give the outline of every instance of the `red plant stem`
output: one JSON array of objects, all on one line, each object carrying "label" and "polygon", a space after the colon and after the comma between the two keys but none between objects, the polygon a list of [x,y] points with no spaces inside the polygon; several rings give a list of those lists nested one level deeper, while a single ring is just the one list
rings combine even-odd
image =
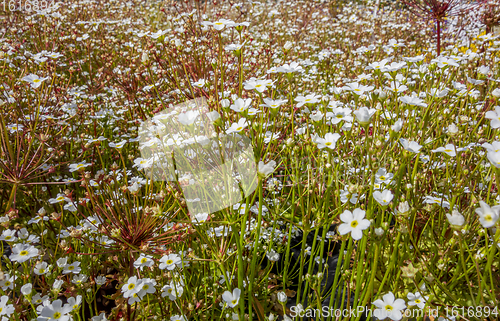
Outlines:
[{"label": "red plant stem", "polygon": [[437,55],[440,56],[441,48],[441,38],[440,40],[441,35],[441,31],[440,26],[441,28],[440,21],[441,20],[437,20]]}]

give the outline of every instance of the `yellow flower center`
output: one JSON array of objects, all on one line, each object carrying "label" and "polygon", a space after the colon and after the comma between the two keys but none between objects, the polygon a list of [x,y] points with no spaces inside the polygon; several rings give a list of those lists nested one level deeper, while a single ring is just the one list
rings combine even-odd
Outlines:
[{"label": "yellow flower center", "polygon": [[61,313],[59,312],[55,312],[52,318],[55,319],[59,319],[61,317]]},{"label": "yellow flower center", "polygon": [[128,286],[128,290],[131,290],[135,288],[135,284],[129,284]]},{"label": "yellow flower center", "polygon": [[392,309],[394,308],[390,305],[386,305],[385,308],[385,310],[390,311],[394,310]]},{"label": "yellow flower center", "polygon": [[20,252],[19,255],[24,256],[28,255],[28,251],[24,250]]},{"label": "yellow flower center", "polygon": [[357,220],[353,220],[350,224],[350,225],[352,228],[356,228],[358,225],[359,224]]}]

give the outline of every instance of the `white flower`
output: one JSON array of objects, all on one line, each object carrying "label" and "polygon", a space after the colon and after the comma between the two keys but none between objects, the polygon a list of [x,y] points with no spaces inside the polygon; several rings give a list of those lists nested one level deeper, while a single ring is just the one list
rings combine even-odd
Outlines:
[{"label": "white flower", "polygon": [[400,141],[401,144],[405,150],[415,153],[418,153],[422,146],[417,143],[418,142],[412,141],[409,142],[405,139],[401,138]]},{"label": "white flower", "polygon": [[234,308],[238,303],[240,298],[241,292],[241,290],[237,288],[235,288],[232,293],[228,291],[225,291],[222,295],[223,300],[230,306],[228,307]]},{"label": "white flower", "polygon": [[3,231],[1,237],[0,235],[0,240],[2,240],[8,242],[15,242],[17,239],[16,235],[15,237],[16,231],[15,229],[11,230],[9,229],[7,229]]},{"label": "white flower", "polygon": [[109,145],[109,147],[120,149],[124,147],[123,146],[127,143],[127,140],[123,140],[117,143],[111,142],[107,145]]},{"label": "white flower", "polygon": [[50,296],[46,295],[42,297],[39,293],[37,293],[32,297],[32,301],[30,301],[34,304],[39,305],[46,301],[48,302]]},{"label": "white flower", "polygon": [[407,303],[410,306],[418,305],[416,306],[420,309],[423,309],[425,306],[426,301],[428,298],[428,296],[426,296],[422,297],[420,293],[418,292],[414,294],[412,292],[408,293],[407,298],[411,301]]},{"label": "white flower", "polygon": [[339,226],[338,230],[340,235],[344,235],[351,232],[351,235],[354,240],[358,240],[362,238],[362,231],[366,229],[370,226],[370,220],[364,219],[365,215],[365,211],[357,207],[353,212],[346,210],[340,215],[340,219],[344,223]]},{"label": "white flower", "polygon": [[[26,283],[28,284],[24,284],[21,288],[21,293],[26,296],[30,295],[32,291],[32,284],[30,283]],[[1,316],[1,311],[0,314]]]},{"label": "white flower", "polygon": [[495,129],[500,127],[500,106],[495,106],[495,111],[490,111],[486,112],[485,117],[491,120],[490,126]]},{"label": "white flower", "polygon": [[252,100],[251,98],[245,99],[239,98],[234,101],[234,102],[235,103],[230,106],[230,109],[236,112],[242,112],[248,109],[252,102]]},{"label": "white flower", "polygon": [[434,150],[431,151],[434,152],[443,152],[452,157],[456,156],[456,150],[454,145],[452,144],[448,144],[444,147],[440,147]]},{"label": "white flower", "polygon": [[144,267],[149,267],[153,266],[154,262],[152,258],[152,256],[143,254],[141,253],[137,260],[134,263],[134,267],[136,268],[140,268],[141,272]]},{"label": "white flower", "polygon": [[494,141],[490,144],[491,143],[483,143],[481,146],[487,150],[489,152],[499,152],[500,150],[500,142],[498,141]]},{"label": "white flower", "polygon": [[211,25],[215,30],[219,31],[223,29],[226,25],[229,26],[234,23],[233,21],[225,19],[219,19],[218,21],[212,22],[204,21],[203,24],[206,25]]},{"label": "white flower", "polygon": [[495,152],[491,151],[488,151],[487,156],[488,160],[497,168],[500,168],[500,151]]},{"label": "white flower", "polygon": [[401,320],[402,316],[402,310],[406,308],[404,300],[400,299],[395,300],[394,293],[390,292],[384,295],[382,300],[378,299],[372,303],[378,308],[374,312],[374,316],[381,320],[382,320],[388,317],[392,320]]},{"label": "white flower", "polygon": [[394,132],[398,132],[402,129],[403,123],[404,122],[400,119],[398,119],[395,123],[395,124],[391,126],[391,128]]},{"label": "white flower", "polygon": [[140,291],[137,293],[140,298],[149,293],[150,294],[157,292],[156,291],[155,285],[156,287],[156,280],[149,278],[145,278],[141,280],[141,284],[142,284]]},{"label": "white flower", "polygon": [[390,183],[394,175],[391,173],[387,173],[387,170],[384,168],[380,168],[375,175],[376,181],[377,183],[381,183],[388,184]]},{"label": "white flower", "polygon": [[360,109],[353,112],[353,113],[360,124],[365,125],[369,123],[372,116],[375,114],[376,110],[377,109],[370,109],[366,107],[361,107]]},{"label": "white flower", "polygon": [[80,262],[76,261],[71,264],[66,264],[63,268],[63,269],[62,273],[65,274],[71,273],[78,274],[81,270],[80,266],[79,268]]},{"label": "white flower", "polygon": [[178,115],[178,121],[182,124],[186,126],[188,126],[194,123],[194,122],[199,115],[199,111],[195,110],[189,110],[188,112],[182,113]]},{"label": "white flower", "polygon": [[51,198],[48,200],[50,204],[53,204],[58,203],[64,201],[69,202],[70,200],[71,199],[67,198],[65,194],[59,193],[56,198]]},{"label": "white flower", "polygon": [[54,280],[52,288],[56,289],[60,289],[62,285],[64,282],[64,280],[56,280],[58,279]]},{"label": "white flower", "polygon": [[137,167],[138,170],[140,170],[148,168],[152,166],[153,164],[153,158],[144,159],[142,158],[136,158],[138,159],[134,159],[134,165],[131,167]]},{"label": "white flower", "polygon": [[357,95],[363,95],[366,91],[370,91],[374,89],[374,86],[368,86],[360,85],[359,83],[355,82],[356,83],[351,83],[345,84],[347,85],[342,88],[345,90],[351,91]]},{"label": "white flower", "polygon": [[287,100],[278,99],[274,100],[269,98],[264,98],[263,100],[264,104],[262,104],[259,106],[273,108],[277,108],[283,104],[287,102]]},{"label": "white flower", "polygon": [[449,125],[447,129],[448,129],[448,133],[453,134],[454,134],[458,133],[459,129],[454,123],[453,123]]},{"label": "white flower", "polygon": [[16,278],[15,275],[11,276],[8,274],[6,274],[3,281],[0,281],[0,286],[4,292],[5,291],[8,289],[9,289],[13,290],[14,288]]},{"label": "white flower", "polygon": [[85,161],[75,164],[70,164],[69,167],[69,172],[73,172],[89,166],[93,164],[89,163],[87,163]]},{"label": "white flower", "polygon": [[500,88],[497,88],[491,92],[491,95],[496,98],[499,98],[500,96]]},{"label": "white flower", "polygon": [[443,207],[448,208],[450,207],[450,203],[442,198],[434,197],[435,196],[426,195],[423,202],[427,204],[437,204]]},{"label": "white flower", "polygon": [[107,281],[107,280],[106,276],[97,276],[95,280],[95,283],[99,286],[104,285]]},{"label": "white flower", "polygon": [[400,203],[399,202],[398,209],[398,214],[403,214],[407,213],[410,209],[409,205],[407,201],[405,201]]},{"label": "white flower", "polygon": [[297,107],[301,107],[305,104],[309,104],[316,103],[320,101],[320,100],[318,99],[322,97],[320,95],[311,94],[304,96],[297,96],[295,99],[296,103],[297,101]]},{"label": "white flower", "polygon": [[450,224],[450,225],[461,226],[464,224],[465,220],[464,216],[456,210],[453,210],[451,216],[450,214],[446,214],[446,216]]},{"label": "white flower", "polygon": [[483,201],[480,201],[480,208],[476,209],[475,211],[479,216],[480,222],[484,228],[488,228],[494,226],[499,217],[500,209],[500,205],[498,205],[491,207]]},{"label": "white flower", "polygon": [[84,283],[88,280],[88,276],[84,274],[77,274],[79,275],[74,275],[71,281],[72,283],[76,285],[80,285]]},{"label": "white flower", "polygon": [[104,312],[103,311],[100,315],[92,317],[91,321],[108,321],[108,319],[106,317]]},{"label": "white flower", "polygon": [[276,163],[273,159],[266,164],[262,161],[259,162],[258,167],[258,173],[265,177],[269,175],[273,172],[274,172],[276,165]]},{"label": "white flower", "polygon": [[[5,295],[0,298],[0,316],[5,316],[8,318],[10,318],[11,314],[14,313],[15,309],[13,305],[14,304],[7,304],[9,299],[9,297]],[[2,317],[2,321],[6,319]]]},{"label": "white flower", "polygon": [[373,197],[380,205],[385,206],[389,204],[392,200],[394,196],[390,190],[385,190],[381,192],[380,191],[376,191],[373,193]]},{"label": "white flower", "polygon": [[20,243],[14,245],[12,249],[12,253],[9,257],[10,260],[15,262],[22,263],[34,257],[37,257],[39,251],[33,246]]},{"label": "white flower", "polygon": [[210,121],[214,122],[218,119],[220,118],[220,114],[216,111],[215,110],[207,113],[206,114],[206,115],[209,119]]},{"label": "white flower", "polygon": [[390,61],[387,59],[383,59],[383,60],[379,62],[375,62],[368,64],[367,69],[371,69],[376,70],[381,69]]},{"label": "white flower", "polygon": [[403,96],[399,98],[400,101],[406,104],[416,106],[423,107],[427,107],[427,105],[423,100],[418,97],[414,96]]},{"label": "white flower", "polygon": [[196,82],[195,82],[191,85],[195,86],[193,87],[202,88],[204,85],[205,87],[206,81],[205,79],[201,79],[199,80]]},{"label": "white flower", "polygon": [[224,49],[227,51],[236,51],[241,50],[241,49],[246,42],[246,40],[244,43],[240,44],[231,44],[227,45]]},{"label": "white flower", "polygon": [[61,321],[66,321],[70,320],[71,316],[69,314],[72,310],[68,303],[63,306],[62,301],[58,299],[59,300],[56,300],[51,304],[44,306],[40,314],[40,317],[47,319]]},{"label": "white flower", "polygon": [[349,123],[353,121],[353,117],[350,115],[352,111],[348,108],[334,107],[332,109],[332,113],[327,113],[326,115],[330,120],[330,121],[333,125],[337,124],[342,121],[346,122],[350,122]]},{"label": "white flower", "polygon": [[242,130],[248,126],[248,124],[246,120],[246,118],[241,118],[237,123],[233,123],[230,127],[231,128],[227,129],[226,133],[229,134],[237,132],[241,132]]},{"label": "white flower", "polygon": [[42,82],[48,79],[50,77],[41,78],[34,74],[30,74],[22,78],[22,80],[27,82],[30,83],[31,87],[35,89],[41,86]]},{"label": "white flower", "polygon": [[130,192],[132,193],[136,193],[141,187],[141,185],[137,183],[139,182],[134,182],[132,185],[127,187]]},{"label": "white flower", "polygon": [[336,144],[336,143],[341,136],[337,133],[327,133],[324,138],[318,138],[314,141],[316,142],[319,149],[322,149],[326,147],[333,150],[335,148]]},{"label": "white flower", "polygon": [[170,320],[173,321],[187,321],[186,317],[182,315],[175,315],[171,317]]},{"label": "white flower", "polygon": [[452,66],[458,67],[459,65],[454,59],[445,57],[443,56],[438,56],[440,57],[431,60],[431,62],[436,62],[439,68],[443,68],[451,65]]},{"label": "white flower", "polygon": [[289,64],[285,64],[277,68],[276,68],[275,72],[285,73],[302,72],[303,72],[303,68],[296,62],[293,62]]},{"label": "white flower", "polygon": [[272,85],[273,81],[268,79],[250,79],[244,83],[244,89],[247,90],[255,90],[260,93],[262,93],[267,90],[267,86],[268,86]]},{"label": "white flower", "polygon": [[69,306],[73,309],[71,310],[74,311],[78,309],[79,308],[82,301],[82,296],[80,295],[79,294],[76,298],[72,297],[69,298],[68,301]]},{"label": "white flower", "polygon": [[269,250],[266,254],[267,258],[271,261],[275,262],[279,260],[280,256],[280,254],[271,249],[272,250]]},{"label": "white flower", "polygon": [[[196,224],[197,222],[198,224],[201,223],[206,222],[208,218],[208,213],[198,213],[192,218],[192,222]],[[160,270],[161,268],[161,263],[160,265]]]},{"label": "white flower", "polygon": [[123,293],[124,298],[128,298],[137,293],[140,291],[142,284],[141,285],[141,280],[136,277],[137,276],[133,276],[128,279],[127,283],[123,285],[121,289]]},{"label": "white flower", "polygon": [[277,297],[278,301],[282,303],[286,303],[288,299],[288,298],[285,292],[281,291],[277,293]]},{"label": "white flower", "polygon": [[168,298],[172,301],[174,301],[183,294],[183,289],[184,291],[182,284],[179,283],[171,280],[170,284],[166,285],[162,288],[162,292],[161,296],[164,297],[168,296]]},{"label": "white flower", "polygon": [[180,257],[176,254],[171,254],[163,256],[160,260],[160,263],[159,268],[163,270],[163,269],[172,270],[177,266],[181,266],[182,262]]}]

